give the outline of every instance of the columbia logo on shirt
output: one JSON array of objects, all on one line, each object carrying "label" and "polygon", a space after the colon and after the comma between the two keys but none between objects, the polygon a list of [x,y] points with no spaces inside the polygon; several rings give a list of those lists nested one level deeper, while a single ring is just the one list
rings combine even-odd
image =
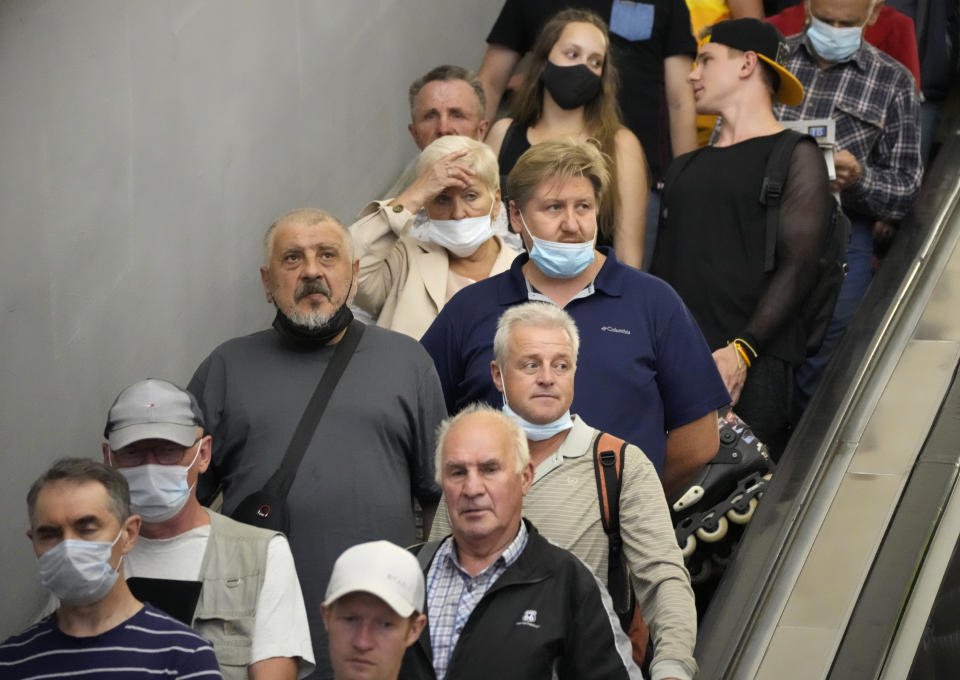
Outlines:
[{"label": "columbia logo on shirt", "polygon": [[618,328],[611,326],[603,326],[600,330],[604,332],[614,333],[618,334],[627,335],[631,335],[631,331],[627,329]]}]

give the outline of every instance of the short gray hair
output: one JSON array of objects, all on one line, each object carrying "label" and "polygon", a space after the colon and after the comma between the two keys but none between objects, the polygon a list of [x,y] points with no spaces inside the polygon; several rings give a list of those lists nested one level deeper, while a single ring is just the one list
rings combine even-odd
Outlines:
[{"label": "short gray hair", "polygon": [[500,177],[497,159],[491,148],[486,144],[468,137],[459,135],[446,135],[438,138],[425,147],[418,158],[416,165],[416,172],[419,176],[430,166],[445,156],[461,151],[467,151],[466,155],[455,161],[466,166],[475,172],[478,178],[492,194],[500,187]]},{"label": "short gray hair", "polygon": [[353,246],[350,232],[334,215],[324,210],[309,208],[292,210],[276,219],[267,229],[263,238],[264,260],[264,266],[269,266],[273,242],[273,238],[276,228],[286,222],[301,222],[309,225],[313,225],[328,222],[338,226],[351,263],[353,259]]},{"label": "short gray hair", "polygon": [[449,431],[459,422],[469,416],[477,414],[487,414],[495,418],[498,422],[507,432],[512,440],[516,463],[516,471],[518,475],[530,461],[530,454],[526,434],[515,420],[501,411],[483,403],[475,403],[469,405],[453,416],[446,419],[438,426],[435,451],[435,479],[439,484],[442,480],[442,453]]},{"label": "short gray hair", "polygon": [[445,64],[432,69],[415,80],[409,87],[408,95],[411,120],[415,115],[415,104],[416,98],[424,86],[431,82],[440,81],[462,80],[466,82],[474,91],[478,99],[480,117],[482,121],[486,116],[486,96],[481,82],[474,72],[459,66]]},{"label": "short gray hair", "polygon": [[510,308],[502,314],[498,322],[493,344],[495,362],[502,368],[507,361],[509,349],[509,340],[514,327],[521,324],[550,329],[560,329],[566,332],[570,341],[575,366],[580,344],[579,334],[576,324],[570,315],[561,308],[551,303],[543,302],[527,302]]},{"label": "short gray hair", "polygon": [[58,460],[31,485],[27,495],[27,503],[30,520],[32,525],[37,498],[41,490],[49,484],[60,481],[78,484],[92,481],[102,484],[107,492],[109,500],[109,509],[121,525],[131,515],[129,487],[126,478],[110,466],[86,458],[63,458]]}]

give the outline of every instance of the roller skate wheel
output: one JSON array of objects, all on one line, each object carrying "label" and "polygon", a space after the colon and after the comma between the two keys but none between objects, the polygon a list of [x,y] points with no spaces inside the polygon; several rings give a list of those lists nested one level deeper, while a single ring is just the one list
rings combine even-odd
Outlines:
[{"label": "roller skate wheel", "polygon": [[689,534],[686,539],[683,546],[681,546],[681,552],[684,560],[686,560],[693,555],[696,549],[697,543],[696,539],[693,534]]},{"label": "roller skate wheel", "polygon": [[714,554],[710,558],[714,566],[718,569],[722,571],[728,566],[732,559],[731,554],[722,555],[718,554]]},{"label": "roller skate wheel", "polygon": [[728,523],[726,517],[722,516],[717,519],[717,526],[715,530],[709,530],[705,527],[701,527],[696,530],[696,536],[701,540],[708,543],[715,543],[723,539],[728,530]]},{"label": "roller skate wheel", "polygon": [[736,524],[745,525],[751,520],[758,504],[757,498],[750,498],[747,511],[742,513],[734,508],[729,509],[726,513],[726,517],[732,522]]},{"label": "roller skate wheel", "polygon": [[706,582],[712,574],[713,570],[713,566],[710,559],[706,559],[697,565],[693,565],[689,568],[691,584],[698,584]]}]

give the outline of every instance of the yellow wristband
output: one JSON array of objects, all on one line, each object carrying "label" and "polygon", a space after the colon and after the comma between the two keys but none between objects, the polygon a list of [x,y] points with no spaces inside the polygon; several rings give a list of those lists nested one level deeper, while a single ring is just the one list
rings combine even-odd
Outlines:
[{"label": "yellow wristband", "polygon": [[[744,346],[751,353],[754,359],[758,357],[758,352],[746,341],[741,338],[736,338],[732,341],[743,351]],[[743,355],[746,356],[746,354]]]},{"label": "yellow wristband", "polygon": [[743,359],[746,364],[747,368],[751,368],[752,364],[750,359],[744,349],[740,345],[737,341],[732,342],[738,353]]}]

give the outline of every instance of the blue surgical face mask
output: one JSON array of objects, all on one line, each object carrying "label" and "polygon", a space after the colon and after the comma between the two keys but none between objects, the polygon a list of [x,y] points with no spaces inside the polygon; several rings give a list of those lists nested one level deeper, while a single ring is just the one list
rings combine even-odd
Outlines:
[{"label": "blue surgical face mask", "polygon": [[534,441],[543,441],[559,433],[572,428],[573,424],[569,409],[557,419],[549,423],[543,424],[536,424],[528,421],[518,414],[509,406],[505,383],[503,389],[503,402],[502,411],[520,425],[529,440]]},{"label": "blue surgical face mask", "polygon": [[468,257],[476,252],[481,245],[494,236],[491,218],[492,209],[495,201],[492,199],[490,209],[486,215],[455,220],[430,220],[427,226],[427,236],[429,240],[443,247],[457,257]]},{"label": "blue surgical face mask", "polygon": [[188,466],[149,464],[126,468],[116,468],[118,472],[126,478],[130,489],[132,511],[141,516],[145,522],[156,523],[165,521],[175,516],[184,508],[194,487],[188,484],[188,472],[197,460],[203,439],[196,443],[197,452]]},{"label": "blue surgical face mask", "polygon": [[38,557],[38,569],[42,585],[49,590],[62,602],[72,605],[85,606],[96,602],[104,598],[113,586],[119,575],[119,569],[122,557],[115,570],[109,563],[112,548],[122,534],[122,529],[113,542],[66,539]]},{"label": "blue surgical face mask", "polygon": [[818,56],[829,62],[841,62],[850,58],[860,48],[863,26],[842,28],[832,26],[812,16],[805,32]]},{"label": "blue surgical face mask", "polygon": [[565,243],[549,241],[538,238],[532,234],[526,224],[522,214],[518,211],[523,227],[531,238],[533,245],[530,252],[530,258],[541,272],[552,278],[568,279],[576,276],[582,272],[593,262],[595,257],[594,240],[577,243]]}]

